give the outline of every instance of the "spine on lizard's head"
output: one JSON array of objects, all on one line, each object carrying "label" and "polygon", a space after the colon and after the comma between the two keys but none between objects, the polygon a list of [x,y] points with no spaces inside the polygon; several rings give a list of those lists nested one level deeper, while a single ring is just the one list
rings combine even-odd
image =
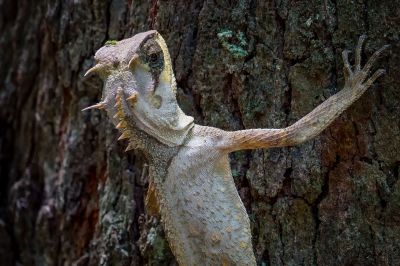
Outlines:
[{"label": "spine on lizard's head", "polygon": [[[104,108],[112,119],[113,123],[117,125],[125,119],[129,119],[140,129],[168,146],[176,146],[181,144],[187,133],[193,126],[193,118],[184,114],[178,105],[176,99],[176,83],[167,46],[161,35],[156,30],[137,34],[131,38],[108,44],[98,50],[95,55],[96,65],[88,71],[85,75],[96,73],[104,80],[104,86],[102,100],[96,107]],[[118,98],[120,102],[118,107]]]}]

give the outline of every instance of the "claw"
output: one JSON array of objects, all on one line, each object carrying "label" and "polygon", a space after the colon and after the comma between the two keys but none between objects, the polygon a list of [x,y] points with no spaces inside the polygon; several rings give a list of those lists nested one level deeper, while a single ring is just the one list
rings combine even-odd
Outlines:
[{"label": "claw", "polygon": [[134,93],[129,97],[126,99],[131,101],[132,100],[136,100],[137,94],[137,92]]},{"label": "claw", "polygon": [[130,68],[132,68],[134,65],[136,61],[139,57],[139,56],[138,54],[134,54],[131,60],[129,61],[128,66]]},{"label": "claw", "polygon": [[135,92],[125,100],[129,101],[131,104],[132,104],[136,102],[138,93],[136,92]]},{"label": "claw", "polygon": [[119,119],[123,118],[124,114],[122,113],[124,112],[118,111],[114,114],[113,118],[115,119]]},{"label": "claw", "polygon": [[127,125],[125,121],[122,121],[118,123],[116,127],[118,129],[123,129],[127,127]]},{"label": "claw", "polygon": [[126,153],[128,151],[136,148],[136,145],[132,144],[134,143],[129,143],[129,144],[125,150]]},{"label": "claw", "polygon": [[117,139],[120,140],[126,139],[130,137],[129,131],[124,131],[120,137]]},{"label": "claw", "polygon": [[84,77],[88,77],[87,76],[95,73],[98,74],[100,70],[105,66],[101,64],[96,64],[96,65],[88,70],[84,75]]},{"label": "claw", "polygon": [[105,106],[105,102],[100,102],[96,104],[85,108],[80,111],[85,111],[91,109],[105,109],[106,105]]}]

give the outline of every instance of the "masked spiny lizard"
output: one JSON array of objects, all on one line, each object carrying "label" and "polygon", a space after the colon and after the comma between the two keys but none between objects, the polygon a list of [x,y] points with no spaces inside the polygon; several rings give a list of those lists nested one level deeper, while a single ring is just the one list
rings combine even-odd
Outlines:
[{"label": "masked spiny lizard", "polygon": [[136,148],[143,151],[148,160],[150,175],[150,183],[146,201],[147,210],[160,213],[170,245],[179,265],[257,265],[252,249],[250,223],[247,213],[235,187],[231,173],[228,157],[229,153],[237,150],[288,146],[298,144],[310,139],[318,134],[365,92],[377,78],[383,74],[385,70],[379,69],[368,79],[372,66],[386,46],[375,52],[363,68],[361,68],[361,48],[366,36],[361,36],[356,49],[354,70],[349,63],[347,50],[342,53],[344,62],[345,84],[342,90],[325,101],[307,115],[291,126],[280,129],[254,129],[235,131],[226,131],[211,127],[194,124],[192,117],[185,115],[178,105],[176,98],[176,83],[168,50],[165,42],[159,33],[153,30],[135,35],[131,38],[105,45],[95,53],[96,65],[85,74],[97,73],[104,80],[104,88],[101,102],[83,110],[94,108],[105,109],[112,121],[122,133],[120,139],[127,139],[129,143],[127,150]]}]

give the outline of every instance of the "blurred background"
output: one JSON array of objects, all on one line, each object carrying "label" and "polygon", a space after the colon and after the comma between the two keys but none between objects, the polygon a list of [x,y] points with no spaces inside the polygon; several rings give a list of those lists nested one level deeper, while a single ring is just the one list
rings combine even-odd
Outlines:
[{"label": "blurred background", "polygon": [[98,110],[83,112],[79,110],[99,101],[101,94],[101,80],[96,77],[83,78],[84,72],[94,64],[93,55],[107,40],[119,40],[150,29],[157,29],[166,40],[172,57],[178,86],[178,100],[183,110],[195,118],[196,123],[232,130],[263,127],[278,128],[290,125],[343,87],[341,51],[346,48],[354,51],[359,35],[369,35],[363,55],[364,60],[384,44],[391,44],[390,48],[375,66],[387,69],[387,74],[376,82],[363,96],[318,137],[297,147],[239,152],[231,156],[234,179],[251,220],[254,249],[259,265],[400,265],[400,78],[400,8],[397,0],[196,0],[192,1],[56,0],[31,1],[27,0],[0,0],[0,265],[176,265],[158,218],[147,215],[143,202],[148,184],[146,163],[138,151],[123,153],[126,143],[117,142],[118,135],[105,114]]}]

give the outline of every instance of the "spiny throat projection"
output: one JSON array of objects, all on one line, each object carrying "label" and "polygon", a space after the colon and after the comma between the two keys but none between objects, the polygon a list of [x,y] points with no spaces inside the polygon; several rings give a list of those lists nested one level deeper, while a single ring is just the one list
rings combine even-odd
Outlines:
[{"label": "spiny throat projection", "polygon": [[316,136],[365,92],[384,71],[382,68],[369,75],[373,65],[386,46],[375,52],[362,69],[361,64],[361,51],[365,36],[360,37],[355,54],[355,67],[350,67],[347,50],[343,51],[345,81],[344,88],[329,98],[304,117],[292,125],[282,129],[252,129],[236,131],[225,131],[217,128],[198,125],[193,122],[193,118],[184,114],[178,105],[176,98],[176,83],[168,50],[165,41],[159,33],[154,30],[137,34],[131,38],[107,44],[96,52],[95,57],[96,64],[85,75],[98,74],[104,83],[102,99],[99,103],[84,109],[104,109],[114,124],[122,133],[119,139],[126,139],[129,143],[126,150],[141,149],[149,163],[150,183],[146,199],[146,206],[149,213],[161,215],[169,244],[179,264],[184,265],[257,265],[252,247],[249,217],[234,185],[228,158],[228,154],[237,150],[290,146],[299,144]]}]

